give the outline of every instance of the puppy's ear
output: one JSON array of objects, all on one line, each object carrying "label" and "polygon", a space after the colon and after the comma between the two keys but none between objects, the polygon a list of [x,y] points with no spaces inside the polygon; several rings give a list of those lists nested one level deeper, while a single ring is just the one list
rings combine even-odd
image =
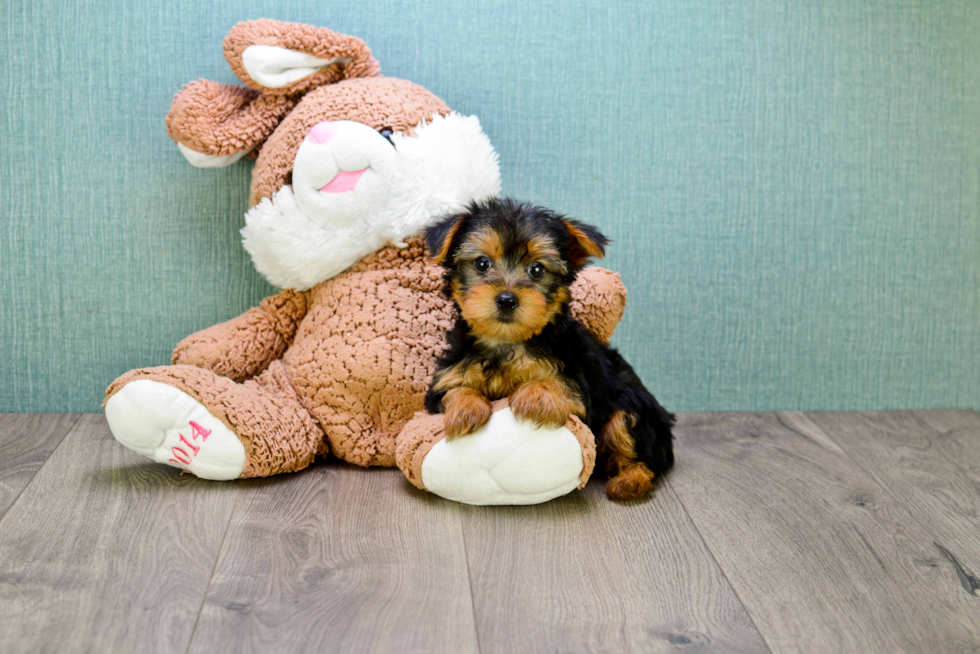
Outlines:
[{"label": "puppy's ear", "polygon": [[442,264],[448,257],[454,238],[468,215],[463,213],[449,216],[424,231],[424,238],[429,255],[435,263]]},{"label": "puppy's ear", "polygon": [[561,220],[571,239],[571,246],[570,257],[575,266],[582,266],[590,257],[603,258],[605,251],[605,246],[610,242],[599,230],[594,227],[575,220],[566,218]]}]

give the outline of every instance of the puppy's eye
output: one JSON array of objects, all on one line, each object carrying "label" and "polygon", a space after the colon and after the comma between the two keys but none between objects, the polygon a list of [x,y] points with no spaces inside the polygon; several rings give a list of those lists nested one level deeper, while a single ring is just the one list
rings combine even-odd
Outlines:
[{"label": "puppy's eye", "polygon": [[485,256],[481,256],[474,261],[474,267],[478,272],[482,273],[486,272],[490,269],[491,265],[491,261]]},{"label": "puppy's eye", "polygon": [[538,279],[542,278],[545,272],[545,268],[542,264],[538,262],[534,262],[528,266],[527,271],[530,277],[534,279]]},{"label": "puppy's eye", "polygon": [[379,130],[379,134],[387,140],[393,145],[392,136],[394,132],[388,128],[384,128]]}]

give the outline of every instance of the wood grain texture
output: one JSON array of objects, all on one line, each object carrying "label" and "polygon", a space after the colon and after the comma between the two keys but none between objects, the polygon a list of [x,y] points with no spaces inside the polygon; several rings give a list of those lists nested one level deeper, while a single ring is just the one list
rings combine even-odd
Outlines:
[{"label": "wood grain texture", "polygon": [[686,414],[678,425],[678,466],[669,480],[705,541],[773,652],[973,652],[980,641],[980,601],[959,586],[952,563],[935,550],[933,537],[903,507],[857,465],[826,434],[797,424],[797,416],[782,414]]},{"label": "wood grain texture", "polygon": [[237,493],[235,485],[200,480],[146,460],[113,441],[103,415],[82,416],[0,523],[0,649],[4,654],[48,652],[185,652]]},{"label": "wood grain texture", "polygon": [[527,507],[464,507],[464,530],[482,654],[530,652],[767,652],[768,650],[669,487],[661,485],[650,500],[633,505],[614,504],[605,497],[600,481],[594,479],[585,489],[546,504]]},{"label": "wood grain texture", "polygon": [[[334,652],[751,652],[959,652],[980,650],[980,582],[976,562],[980,416],[970,410],[842,414],[681,414],[676,468],[648,502],[627,506],[607,501],[598,480],[560,500],[532,507],[467,507],[413,489],[396,470],[364,470],[329,461],[297,474],[227,483],[201,481],[144,460],[113,441],[102,416],[69,417],[0,416],[0,471],[41,466],[0,521],[0,653],[32,652]],[[34,434],[41,449],[18,455],[9,434]],[[70,429],[59,446],[52,442],[59,429]],[[45,449],[54,451],[42,466],[38,460]]]},{"label": "wood grain texture", "polygon": [[241,503],[236,507],[189,652],[208,654],[215,651],[254,652],[442,652],[453,654],[478,651],[460,520],[460,506],[411,487],[399,471],[391,469],[364,469],[329,461],[296,474],[243,483]]},{"label": "wood grain texture", "polygon": [[980,415],[970,410],[933,410],[929,411],[895,411],[794,414],[794,423],[802,429],[816,428],[828,435],[849,454],[854,461],[882,486],[921,524],[934,536],[936,551],[953,564],[952,576],[961,582],[966,592],[980,596],[980,583],[976,576],[980,571]]},{"label": "wood grain texture", "polygon": [[64,437],[79,418],[79,414],[0,414],[0,520],[3,517]]}]

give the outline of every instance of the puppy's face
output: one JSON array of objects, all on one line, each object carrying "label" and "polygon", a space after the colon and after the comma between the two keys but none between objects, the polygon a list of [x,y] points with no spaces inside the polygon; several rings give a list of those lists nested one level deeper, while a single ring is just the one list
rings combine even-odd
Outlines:
[{"label": "puppy's face", "polygon": [[434,259],[446,267],[449,290],[463,317],[475,335],[494,342],[515,343],[525,341],[542,331],[562,309],[570,298],[568,287],[583,264],[592,256],[602,256],[607,240],[594,228],[560,216],[548,210],[503,199],[494,199],[474,206],[467,213],[449,218],[426,231],[426,241]]}]

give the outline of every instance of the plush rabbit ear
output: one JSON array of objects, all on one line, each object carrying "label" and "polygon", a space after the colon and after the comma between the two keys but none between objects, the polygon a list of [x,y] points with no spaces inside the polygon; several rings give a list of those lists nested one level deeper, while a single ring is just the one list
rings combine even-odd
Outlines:
[{"label": "plush rabbit ear", "polygon": [[323,59],[301,52],[268,45],[251,45],[242,52],[241,59],[242,64],[251,79],[266,89],[277,89],[285,87],[303,78],[318,72],[327,66],[335,64],[350,64],[351,57]]},{"label": "plush rabbit ear", "polygon": [[198,167],[218,167],[232,164],[260,146],[307,92],[316,87],[345,79],[379,75],[380,67],[363,41],[354,37],[307,25],[265,19],[240,23],[234,27],[224,40],[224,54],[234,72],[249,88],[201,80],[187,85],[175,96],[167,120],[168,132],[190,163]]},{"label": "plush rabbit ear", "polygon": [[234,163],[265,141],[279,123],[298,102],[299,97],[270,97],[238,85],[228,85],[202,79],[189,84],[176,94],[166,119],[168,133],[188,161],[196,167],[222,167]]},{"label": "plush rabbit ear", "polygon": [[281,96],[302,94],[318,86],[350,78],[374,76],[380,74],[380,67],[371,55],[369,48],[360,39],[309,25],[264,19],[240,23],[234,27],[224,40],[225,57],[234,72],[246,85],[267,95]]}]

